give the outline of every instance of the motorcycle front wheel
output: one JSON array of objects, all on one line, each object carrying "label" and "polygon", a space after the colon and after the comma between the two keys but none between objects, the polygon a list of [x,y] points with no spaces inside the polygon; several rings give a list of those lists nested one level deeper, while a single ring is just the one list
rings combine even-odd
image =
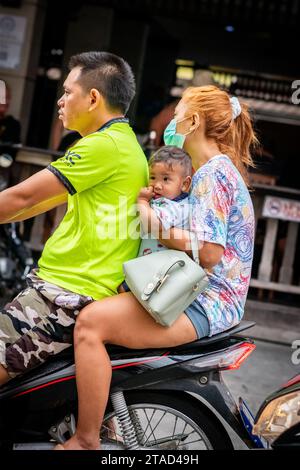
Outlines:
[{"label": "motorcycle front wheel", "polygon": [[[228,440],[216,426],[209,416],[193,404],[181,397],[151,392],[135,392],[125,396],[128,409],[138,442],[139,448],[145,450],[177,450],[181,451],[229,449]],[[127,448],[121,427],[114,412],[111,408],[105,416],[101,430],[101,442],[103,449],[123,450]]]}]

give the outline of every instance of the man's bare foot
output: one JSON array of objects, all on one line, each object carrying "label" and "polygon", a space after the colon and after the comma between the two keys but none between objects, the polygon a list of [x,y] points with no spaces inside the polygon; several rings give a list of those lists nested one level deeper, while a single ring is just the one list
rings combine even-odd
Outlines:
[{"label": "man's bare foot", "polygon": [[53,450],[100,450],[100,441],[94,442],[89,442],[79,438],[78,438],[75,433],[72,437],[63,444],[57,444],[54,448]]}]

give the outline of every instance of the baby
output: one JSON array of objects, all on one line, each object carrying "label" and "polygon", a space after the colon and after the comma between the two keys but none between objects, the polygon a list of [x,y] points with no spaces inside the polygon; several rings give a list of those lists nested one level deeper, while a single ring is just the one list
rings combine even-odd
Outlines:
[{"label": "baby", "polygon": [[183,150],[176,147],[165,146],[159,149],[151,158],[149,162],[150,176],[150,186],[141,190],[138,197],[138,203],[142,232],[142,239],[139,256],[146,255],[161,250],[166,249],[154,235],[158,236],[160,228],[166,231],[173,227],[185,229],[189,229],[189,204],[188,193],[191,184],[192,168],[191,159]]},{"label": "baby", "polygon": [[[189,203],[188,192],[190,188],[192,176],[192,167],[191,160],[187,153],[179,148],[171,146],[164,146],[159,149],[151,158],[149,162],[150,178],[150,186],[147,188],[142,188],[138,197],[138,206],[140,217],[142,235],[142,239],[140,249],[138,256],[144,256],[159,251],[168,249],[158,241],[158,236],[161,230],[167,231],[172,227],[184,229],[189,229]],[[125,282],[119,287],[119,292],[129,291]]]}]

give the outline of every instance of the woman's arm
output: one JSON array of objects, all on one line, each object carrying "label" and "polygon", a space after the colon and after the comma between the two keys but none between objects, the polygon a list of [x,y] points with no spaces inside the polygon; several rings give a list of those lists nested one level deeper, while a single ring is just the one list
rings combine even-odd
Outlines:
[{"label": "woman's arm", "polygon": [[[168,230],[164,230],[162,225],[154,210],[150,207],[149,202],[153,195],[153,187],[148,188],[143,188],[140,193],[138,199],[138,207],[142,229],[144,233],[151,233],[156,238],[165,246],[170,249],[175,249],[186,252],[192,257],[192,252],[190,240],[190,231],[180,229],[174,227]],[[202,242],[199,248],[199,258],[201,266],[206,269],[210,269],[219,263],[224,253],[224,247],[218,244],[206,242]]]},{"label": "woman's arm", "polygon": [[[186,252],[192,257],[192,252],[190,238],[190,231],[184,230],[177,228],[172,228],[168,231],[164,231],[160,227],[159,241],[165,246],[170,249],[175,249]],[[218,244],[206,242],[199,242],[199,257],[201,266],[206,269],[210,269],[216,265],[220,262],[224,252],[224,247]]]}]

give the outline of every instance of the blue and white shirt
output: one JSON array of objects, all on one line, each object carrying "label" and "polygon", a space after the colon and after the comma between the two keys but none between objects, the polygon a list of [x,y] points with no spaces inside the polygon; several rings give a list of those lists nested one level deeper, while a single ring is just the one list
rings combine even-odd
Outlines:
[{"label": "blue and white shirt", "polygon": [[[173,200],[162,197],[156,199],[152,199],[150,203],[151,207],[162,224],[164,230],[168,230],[173,227],[184,229],[189,229],[189,197],[188,193],[183,193]],[[142,240],[138,256],[144,256],[159,251],[166,250],[167,248],[149,234],[142,234]]]}]

